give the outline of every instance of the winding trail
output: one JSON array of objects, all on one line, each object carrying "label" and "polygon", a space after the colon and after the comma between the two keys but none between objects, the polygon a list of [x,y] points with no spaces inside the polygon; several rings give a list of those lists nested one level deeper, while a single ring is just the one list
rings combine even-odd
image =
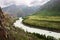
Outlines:
[{"label": "winding trail", "polygon": [[60,33],[58,33],[46,30],[35,28],[30,27],[23,24],[22,25],[22,20],[23,20],[21,16],[18,21],[17,19],[16,22],[14,24],[15,27],[18,27],[22,29],[26,32],[26,31],[29,32],[34,33],[43,34],[44,35],[45,34],[47,36],[52,36],[58,39],[59,37],[60,39]]}]

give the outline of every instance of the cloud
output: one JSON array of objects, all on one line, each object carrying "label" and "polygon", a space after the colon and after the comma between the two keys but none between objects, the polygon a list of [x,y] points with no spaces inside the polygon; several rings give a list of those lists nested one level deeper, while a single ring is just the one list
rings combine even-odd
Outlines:
[{"label": "cloud", "polygon": [[0,0],[0,5],[2,8],[10,5],[14,3],[14,1],[10,0]]},{"label": "cloud", "polygon": [[35,6],[40,5],[40,6],[48,2],[50,0],[35,0],[30,3],[31,6]]},{"label": "cloud", "polygon": [[5,7],[11,5],[11,4],[22,5],[26,5],[31,7],[32,6],[42,5],[50,0],[0,0],[0,5],[1,7]]},{"label": "cloud", "polygon": [[16,5],[20,5],[24,4],[31,7],[32,6],[42,5],[49,1],[50,0],[15,0]]}]

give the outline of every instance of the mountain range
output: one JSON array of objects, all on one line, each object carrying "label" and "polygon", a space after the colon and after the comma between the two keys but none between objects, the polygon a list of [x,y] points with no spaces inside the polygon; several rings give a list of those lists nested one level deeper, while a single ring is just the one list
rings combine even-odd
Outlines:
[{"label": "mountain range", "polygon": [[21,17],[33,14],[35,12],[40,8],[40,6],[30,7],[29,7],[25,5],[20,5],[18,6],[14,4],[11,5],[7,7],[1,9],[3,10],[3,11],[8,13],[13,16]]}]

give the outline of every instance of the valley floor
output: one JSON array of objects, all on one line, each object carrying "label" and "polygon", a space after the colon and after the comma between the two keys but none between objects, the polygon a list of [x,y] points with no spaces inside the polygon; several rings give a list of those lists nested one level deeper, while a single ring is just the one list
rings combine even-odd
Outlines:
[{"label": "valley floor", "polygon": [[23,21],[23,24],[33,26],[34,27],[42,29],[40,28],[45,29],[52,31],[59,32],[60,32],[60,16],[44,16],[34,15],[30,15],[32,16],[25,17]]}]

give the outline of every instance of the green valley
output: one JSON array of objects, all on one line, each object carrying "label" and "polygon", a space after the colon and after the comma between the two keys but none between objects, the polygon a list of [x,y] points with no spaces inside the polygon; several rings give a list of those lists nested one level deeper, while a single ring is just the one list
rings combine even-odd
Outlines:
[{"label": "green valley", "polygon": [[[32,15],[25,17],[24,18],[23,23],[27,25],[33,26],[37,28],[47,29],[50,30],[60,32],[60,7],[59,2],[60,4],[59,0],[55,1],[56,0],[52,0],[46,4],[43,6],[42,5],[42,9],[41,9]],[[51,2],[52,1],[54,2]]]},{"label": "green valley", "polygon": [[24,19],[23,22],[25,24],[33,26],[37,28],[46,28],[52,30],[60,30],[60,16],[43,16],[35,15],[31,15],[33,16],[29,16]]}]

